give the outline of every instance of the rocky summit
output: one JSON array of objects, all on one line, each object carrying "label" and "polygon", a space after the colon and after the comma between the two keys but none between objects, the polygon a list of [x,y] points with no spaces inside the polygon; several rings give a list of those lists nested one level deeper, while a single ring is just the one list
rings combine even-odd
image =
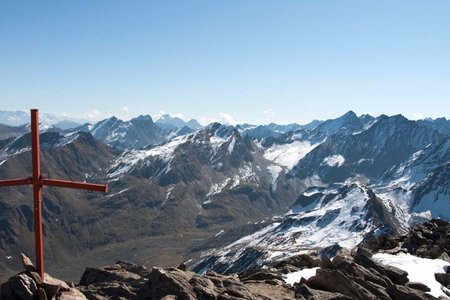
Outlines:
[{"label": "rocky summit", "polygon": [[[181,300],[208,299],[245,299],[249,300],[290,299],[390,299],[398,300],[421,299],[450,299],[450,223],[438,219],[434,219],[426,223],[418,225],[402,236],[385,235],[366,240],[353,250],[342,249],[332,258],[312,252],[291,257],[275,264],[247,270],[238,274],[222,275],[212,271],[200,274],[187,270],[185,264],[170,268],[155,267],[151,269],[128,262],[120,261],[114,264],[97,268],[86,268],[78,285],[53,278],[46,274],[44,281],[41,281],[29,259],[23,256],[25,271],[14,276],[1,286],[0,299],[16,300],[29,299],[90,299],[94,300],[113,299],[177,299]],[[432,281],[418,282],[411,280],[414,274],[382,261],[379,257],[386,256],[400,257],[406,255],[414,259],[441,262],[443,271],[432,274]],[[424,265],[418,265],[421,273],[425,273],[428,268]]]}]

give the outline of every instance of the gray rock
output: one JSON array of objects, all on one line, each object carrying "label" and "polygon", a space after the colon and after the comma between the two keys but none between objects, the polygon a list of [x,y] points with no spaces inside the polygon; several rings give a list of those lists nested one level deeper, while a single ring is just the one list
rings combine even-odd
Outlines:
[{"label": "gray rock", "polygon": [[435,273],[435,279],[440,283],[446,287],[449,288],[450,286],[450,274],[444,273]]},{"label": "gray rock", "polygon": [[330,269],[336,269],[336,267],[332,261],[330,260],[328,256],[324,255],[323,255],[320,260],[320,267]]},{"label": "gray rock", "polygon": [[56,297],[55,296],[56,300],[87,300],[86,296],[80,291],[78,289],[72,288],[68,291],[66,291],[59,293]]},{"label": "gray rock", "polygon": [[135,273],[133,273],[124,269],[119,265],[110,266],[98,268],[86,268],[80,280],[80,285],[89,285],[94,283],[103,282],[132,282],[141,279],[141,276]]},{"label": "gray rock", "polygon": [[182,271],[178,269],[172,269],[166,270],[159,268],[153,268],[150,275],[148,284],[141,294],[142,299],[159,299],[165,296],[172,295],[176,296],[177,299],[188,300],[195,300],[196,298],[195,294],[189,282],[195,273]]},{"label": "gray rock", "polygon": [[187,267],[185,263],[184,262],[180,263],[177,267],[179,269],[183,271],[186,271],[187,269]]},{"label": "gray rock", "polygon": [[118,268],[115,269],[118,270],[122,269],[132,273],[138,274],[139,276],[144,277],[148,276],[150,273],[150,272],[147,268],[143,266],[137,265],[133,263],[125,261],[119,261],[113,266]]},{"label": "gray rock", "polygon": [[301,269],[305,268],[309,268],[318,267],[320,263],[320,258],[314,255],[306,254],[299,254],[301,255],[294,256],[282,261],[275,264],[274,267],[279,269],[287,265],[293,266]]},{"label": "gray rock", "polygon": [[22,263],[26,271],[33,272],[37,272],[37,271],[34,265],[30,259],[23,253],[21,253],[21,257]]},{"label": "gray rock", "polygon": [[388,277],[381,274],[376,270],[371,268],[367,269],[361,265],[357,264],[352,257],[346,257],[338,255],[334,258],[333,262],[339,270],[344,271],[344,272],[353,276],[361,278],[365,280],[370,281],[376,284],[381,286],[386,287],[393,284],[391,280]]},{"label": "gray rock", "polygon": [[258,272],[253,273],[243,278],[240,280],[244,282],[249,281],[255,281],[274,280],[278,280],[283,281],[283,278],[280,272],[277,272],[277,270],[274,271],[272,270],[263,269]]},{"label": "gray rock", "polygon": [[350,278],[339,270],[319,269],[316,272],[316,276],[311,277],[310,279],[306,281],[306,285],[311,288],[316,289],[340,293],[355,299],[378,299],[375,295],[360,285],[356,283]]},{"label": "gray rock", "polygon": [[216,291],[215,290],[215,286],[213,282],[208,278],[206,278],[203,276],[194,275],[191,279],[189,283],[193,286],[193,289],[198,298],[207,300],[212,299],[217,299],[218,295]]},{"label": "gray rock", "polygon": [[419,282],[410,282],[406,283],[406,286],[414,289],[426,292],[429,292],[430,290],[430,288],[424,284]]},{"label": "gray rock", "polygon": [[384,265],[379,264],[376,269],[377,270],[381,273],[384,274],[391,279],[394,283],[403,285],[405,284],[409,281],[407,272],[392,266]]},{"label": "gray rock", "polygon": [[442,260],[444,260],[448,262],[450,262],[450,256],[445,252],[443,252],[438,258]]},{"label": "gray rock", "polygon": [[392,299],[397,300],[415,300],[432,299],[436,299],[436,298],[422,291],[405,286],[399,285],[395,285],[389,286],[386,290],[386,291]]},{"label": "gray rock", "polygon": [[46,273],[44,273],[44,281],[42,284],[42,286],[46,292],[49,299],[59,291],[68,291],[71,289],[69,285],[66,282],[53,277]]},{"label": "gray rock", "polygon": [[21,273],[10,278],[8,282],[7,282],[1,286],[1,290],[0,299],[3,300],[34,300],[37,292],[37,287],[36,283],[32,280],[33,279],[24,273]]},{"label": "gray rock", "polygon": [[37,299],[40,300],[46,300],[48,299],[47,295],[45,291],[41,286],[39,289],[38,287],[37,294]]},{"label": "gray rock", "polygon": [[371,268],[376,270],[383,275],[386,275],[393,283],[403,285],[409,281],[407,276],[409,276],[407,272],[392,266],[384,265],[377,263],[371,259],[372,254],[368,249],[358,248],[355,255],[355,262],[356,262],[367,268]]},{"label": "gray rock", "polygon": [[354,281],[356,283],[368,290],[370,292],[378,298],[376,299],[386,300],[390,300],[390,298],[386,291],[384,287],[375,283],[368,281],[365,280],[361,278],[352,278]]},{"label": "gray rock", "polygon": [[102,299],[104,296],[106,300],[107,299],[112,298],[117,299],[121,297],[125,299],[133,299],[136,295],[136,291],[131,287],[123,283],[111,282],[102,282],[98,283],[92,284],[88,286],[79,286],[79,290],[89,299]]},{"label": "gray rock", "polygon": [[297,299],[314,300],[348,300],[352,299],[352,298],[339,293],[326,291],[318,290],[313,289],[304,284],[300,284],[302,285],[297,286],[295,291],[296,295],[295,293]]}]

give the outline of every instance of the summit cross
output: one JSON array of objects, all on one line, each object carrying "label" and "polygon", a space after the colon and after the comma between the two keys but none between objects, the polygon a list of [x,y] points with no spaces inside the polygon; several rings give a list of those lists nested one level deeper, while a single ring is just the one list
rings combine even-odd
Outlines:
[{"label": "summit cross", "polygon": [[91,191],[107,192],[107,185],[99,184],[95,184],[55,179],[44,178],[41,173],[40,164],[40,153],[39,130],[39,118],[37,109],[31,109],[31,141],[32,147],[31,151],[32,157],[32,177],[6,180],[0,180],[0,187],[18,186],[25,185],[33,185],[34,218],[35,248],[37,271],[43,281],[44,279],[44,255],[43,248],[42,225],[42,190],[44,186],[49,186],[67,188],[79,189]]}]

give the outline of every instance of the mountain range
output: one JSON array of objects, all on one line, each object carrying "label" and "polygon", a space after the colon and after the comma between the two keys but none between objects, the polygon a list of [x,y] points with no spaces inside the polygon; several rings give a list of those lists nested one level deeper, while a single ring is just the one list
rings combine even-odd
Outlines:
[{"label": "mountain range", "polygon": [[[52,272],[60,277],[78,278],[84,265],[108,263],[113,259],[139,260],[140,264],[169,266],[190,259],[188,266],[200,273],[210,269],[223,273],[237,272],[312,250],[331,255],[343,247],[354,247],[368,238],[386,233],[403,234],[414,224],[435,217],[450,219],[450,139],[449,135],[450,121],[445,119],[411,121],[400,115],[374,117],[367,115],[358,116],[351,111],[338,118],[301,125],[296,124],[284,125],[271,124],[258,126],[246,124],[232,126],[216,123],[203,127],[194,121],[188,122],[167,115],[154,123],[150,116],[142,116],[126,121],[112,117],[93,124],[86,124],[71,128],[48,127],[41,133],[43,170],[49,177],[109,183],[110,192],[106,195],[60,189],[47,188],[44,193],[44,235],[47,264]],[[30,253],[33,244],[31,192],[27,187],[1,189],[0,198],[0,268],[6,277],[14,272],[20,252]],[[31,172],[30,137],[26,127],[0,127],[0,178],[24,177]]]},{"label": "mountain range", "polygon": [[[83,124],[90,123],[84,119],[56,115],[51,113],[43,113],[40,117],[41,126],[46,128],[53,127],[64,130],[73,129]],[[178,117],[168,114],[164,114],[159,117],[155,123],[161,128],[171,131],[176,131],[186,127],[192,130],[197,130],[203,127],[197,120],[193,119],[185,121]],[[0,111],[0,124],[8,126],[20,126],[29,124],[30,120],[30,115],[28,112],[20,111]],[[111,118],[117,119],[115,116]]]}]

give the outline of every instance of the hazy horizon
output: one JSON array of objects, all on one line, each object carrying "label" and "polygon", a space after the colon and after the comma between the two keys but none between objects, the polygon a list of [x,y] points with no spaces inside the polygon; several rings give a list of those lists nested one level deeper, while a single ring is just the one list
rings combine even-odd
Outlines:
[{"label": "hazy horizon", "polygon": [[[168,115],[174,118],[179,118],[186,122],[193,120],[198,121],[203,127],[215,122],[231,125],[241,125],[245,124],[254,125],[267,125],[273,123],[279,125],[285,125],[294,124],[305,125],[314,121],[324,121],[338,118],[352,111],[359,117],[363,115],[369,115],[376,118],[382,115],[392,116],[401,115],[410,120],[421,120],[430,119],[435,120],[439,118],[447,118],[443,116],[434,118],[426,117],[415,118],[415,116],[407,116],[403,114],[383,114],[383,113],[375,115],[370,113],[359,113],[351,110],[339,115],[324,119],[312,119],[306,122],[282,122],[270,121],[262,123],[251,123],[243,121],[241,122],[232,118],[232,116],[222,116],[222,119],[211,120],[206,122],[195,118],[186,118],[181,114],[172,114],[168,112],[146,113],[144,112],[140,114],[131,116],[127,118],[122,118],[113,114],[99,118],[88,120],[90,119],[78,118],[69,116],[40,110],[39,112],[41,116],[45,114],[50,114],[63,120],[78,122],[80,124],[85,122],[94,123],[101,121],[108,118],[115,117],[123,121],[128,121],[134,118],[141,116],[149,115],[155,123],[157,121],[164,115]],[[26,112],[29,116],[29,110],[4,111],[0,109],[0,112]]]}]

